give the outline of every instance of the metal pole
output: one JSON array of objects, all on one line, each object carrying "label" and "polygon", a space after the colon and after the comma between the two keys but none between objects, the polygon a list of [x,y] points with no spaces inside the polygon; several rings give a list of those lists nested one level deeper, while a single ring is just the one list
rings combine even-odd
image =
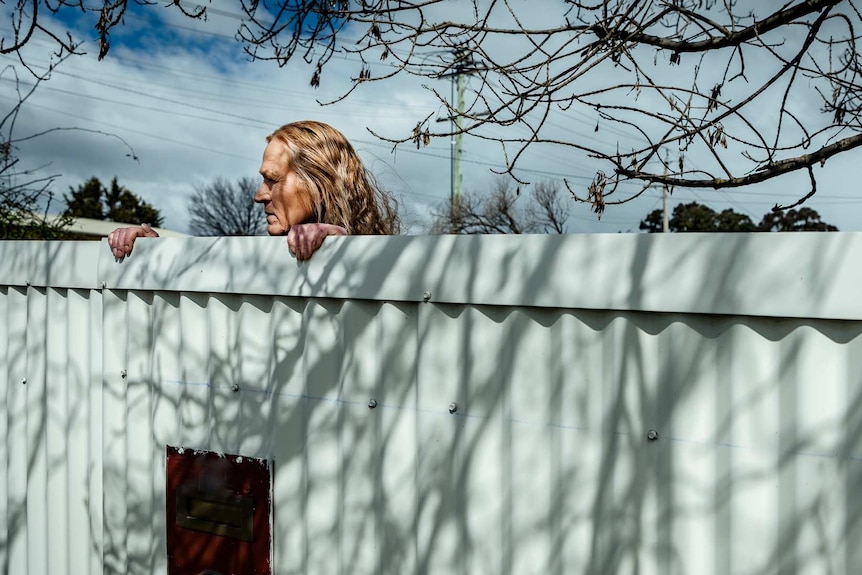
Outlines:
[{"label": "metal pole", "polygon": [[461,170],[461,159],[463,140],[463,134],[461,131],[461,115],[464,105],[464,96],[465,80],[464,75],[460,69],[457,78],[457,110],[454,116],[454,124],[455,130],[452,165],[452,202],[454,213],[456,226],[460,227],[460,202],[462,177]]},{"label": "metal pole", "polygon": [[[663,202],[663,225],[662,229],[663,233],[669,233],[669,221],[668,200],[669,192],[668,185],[664,183],[662,196]],[[668,173],[668,168],[669,154],[666,150],[664,172],[666,177]]]},{"label": "metal pole", "polygon": [[[464,107],[465,75],[475,71],[473,62],[468,51],[461,49],[456,49],[453,53],[453,71],[440,77],[451,77],[449,108],[451,112],[449,116],[451,136],[450,143],[450,199],[452,226],[454,230],[460,230],[460,207],[462,176],[461,169],[461,159],[463,140],[461,117]],[[446,118],[437,118],[438,123]]]},{"label": "metal pole", "polygon": [[[453,133],[450,137],[450,207],[454,217],[457,209],[454,202],[455,194],[456,150],[456,144],[454,132],[457,125],[456,112],[450,115],[450,129]],[[450,102],[454,105],[455,99],[455,86],[460,76],[457,72],[453,77],[450,88]]]},{"label": "metal pole", "polygon": [[662,229],[663,233],[669,233],[669,224],[668,201],[668,189],[667,185],[663,185],[663,224]]}]

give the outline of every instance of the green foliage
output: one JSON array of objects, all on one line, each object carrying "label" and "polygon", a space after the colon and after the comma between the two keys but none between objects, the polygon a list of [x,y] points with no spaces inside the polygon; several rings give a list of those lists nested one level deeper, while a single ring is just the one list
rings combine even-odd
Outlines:
[{"label": "green foliage", "polygon": [[[669,221],[669,231],[674,232],[724,232],[785,231],[838,231],[836,227],[821,221],[819,214],[814,209],[804,208],[798,210],[772,211],[764,215],[760,223],[756,226],[747,215],[737,213],[730,208],[717,213],[707,206],[696,202],[676,205]],[[640,222],[640,229],[653,233],[662,232],[662,210],[653,210]]]},{"label": "green foliage", "polygon": [[104,188],[98,178],[92,177],[75,190],[70,187],[71,197],[63,195],[67,205],[65,212],[68,216],[88,218],[100,220],[105,220],[104,207],[102,203],[102,199]]},{"label": "green foliage", "polygon": [[[718,213],[707,206],[696,202],[684,204],[678,204],[674,209],[669,222],[669,229],[673,232],[744,232],[755,231],[756,227],[748,216],[734,212],[731,208]],[[640,224],[640,229],[653,233],[662,232],[662,219],[663,215],[661,210],[653,210]]]},{"label": "green foliage", "polygon": [[68,218],[51,218],[47,216],[53,197],[48,188],[51,183],[52,178],[37,178],[29,172],[16,169],[17,159],[11,154],[12,146],[0,144],[0,239],[9,240],[38,239],[38,240],[65,239],[69,236],[63,229],[71,223]]},{"label": "green foliage", "polygon": [[784,211],[775,211],[765,214],[758,227],[759,231],[838,231],[838,228],[822,221],[819,214],[814,210],[810,208],[801,208],[798,210],[792,209]]},{"label": "green foliage", "polygon": [[723,231],[744,232],[755,231],[755,227],[749,216],[737,213],[730,209],[726,209],[716,215],[716,231]]},{"label": "green foliage", "polygon": [[67,239],[71,236],[63,229],[69,225],[71,219],[62,217],[54,219],[46,218],[44,210],[40,210],[40,194],[35,194],[26,190],[10,187],[4,179],[0,178],[0,240],[44,240]]},{"label": "green foliage", "polygon": [[[73,127],[52,128],[20,137],[14,134],[20,112],[27,101],[41,84],[49,78],[53,69],[67,58],[67,54],[52,62],[44,75],[36,75],[31,68],[24,65],[36,78],[25,90],[25,84],[19,81],[17,69],[13,64],[0,68],[0,80],[14,85],[10,93],[17,94],[17,101],[13,101],[12,109],[0,115],[0,239],[91,239],[88,235],[67,231],[73,216],[105,218],[100,202],[102,190],[101,185],[95,178],[84,185],[77,196],[73,190],[73,205],[61,216],[49,215],[55,196],[51,189],[57,175],[44,174],[41,168],[29,168],[21,164],[18,154],[20,142],[41,138],[52,132],[72,130],[101,133],[90,129]],[[135,158],[134,152],[122,138],[106,134],[121,141],[131,152],[128,156]],[[158,217],[158,212],[151,214],[144,210],[140,215]],[[122,195],[122,191],[114,180],[113,187],[121,191],[115,193]],[[142,208],[153,209],[144,202]]]},{"label": "green foliage", "polygon": [[70,195],[63,195],[67,205],[64,216],[87,218],[134,224],[147,223],[155,227],[162,226],[163,220],[160,211],[131,191],[117,183],[117,177],[113,178],[109,187],[105,187],[98,178],[93,177],[76,188],[70,188]]},{"label": "green foliage", "polygon": [[[37,79],[28,92],[22,94],[14,68],[10,66],[0,70],[0,81],[12,80],[18,89],[18,100],[11,110],[0,115],[0,239],[7,240],[36,239],[64,239],[67,235],[64,229],[71,222],[66,218],[51,218],[46,215],[54,198],[50,188],[54,177],[41,175],[35,170],[22,167],[17,156],[18,146],[13,131],[22,105],[33,92],[42,78]],[[4,72],[8,72],[11,77],[3,77]]]}]

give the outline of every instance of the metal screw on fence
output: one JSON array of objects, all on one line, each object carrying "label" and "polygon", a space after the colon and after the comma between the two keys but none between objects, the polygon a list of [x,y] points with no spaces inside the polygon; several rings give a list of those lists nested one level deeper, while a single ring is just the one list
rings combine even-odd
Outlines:
[{"label": "metal screw on fence", "polygon": [[458,407],[457,403],[453,402],[449,404],[449,412],[450,414],[454,414],[457,411]]},{"label": "metal screw on fence", "polygon": [[120,374],[123,379],[125,379],[127,376],[127,371],[125,370],[121,370]]},{"label": "metal screw on fence", "polygon": [[26,385],[27,381],[27,379],[26,378],[22,378],[22,385]]},{"label": "metal screw on fence", "polygon": [[423,293],[423,301],[427,302],[430,301],[431,297],[431,292],[427,291]]},{"label": "metal screw on fence", "polygon": [[234,383],[233,385],[232,383],[231,390],[234,392],[238,392],[240,388],[238,384]]},{"label": "metal screw on fence", "polygon": [[27,287],[30,287],[31,285],[31,283],[28,279],[25,283]]},{"label": "metal screw on fence", "polygon": [[102,281],[101,284],[100,283],[102,289],[105,289],[106,287],[106,282],[104,281]]},{"label": "metal screw on fence", "polygon": [[368,405],[369,409],[373,409],[377,407],[377,405],[378,405],[376,400],[372,398],[372,399],[369,400]]},{"label": "metal screw on fence", "polygon": [[654,430],[650,429],[647,433],[647,439],[650,441],[656,441],[658,438],[658,432]]}]

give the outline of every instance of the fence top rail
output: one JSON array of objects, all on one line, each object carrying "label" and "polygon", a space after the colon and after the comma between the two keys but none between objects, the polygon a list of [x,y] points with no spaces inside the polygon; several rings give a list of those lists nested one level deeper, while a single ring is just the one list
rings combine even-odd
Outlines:
[{"label": "fence top rail", "polygon": [[133,256],[117,264],[105,242],[0,241],[0,286],[249,294],[279,296],[511,306],[736,315],[820,319],[862,320],[862,233],[765,233],[757,234],[591,234],[559,236],[426,236],[329,238],[310,262],[298,263],[289,253],[283,237],[139,239]]}]

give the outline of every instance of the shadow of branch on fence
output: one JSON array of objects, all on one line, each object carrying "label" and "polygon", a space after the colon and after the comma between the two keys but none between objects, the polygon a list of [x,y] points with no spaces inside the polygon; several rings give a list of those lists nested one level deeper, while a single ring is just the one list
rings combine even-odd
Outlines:
[{"label": "shadow of branch on fence", "polygon": [[[860,500],[854,489],[861,474],[862,324],[858,319],[775,317],[725,313],[733,305],[750,310],[744,285],[768,285],[743,275],[739,262],[763,257],[746,238],[733,237],[724,245],[698,241],[668,258],[664,243],[648,240],[556,238],[517,242],[507,238],[358,238],[334,243],[309,264],[294,263],[278,238],[167,240],[141,246],[131,261],[102,270],[108,286],[99,295],[102,364],[70,419],[91,415],[104,433],[99,449],[104,523],[89,523],[107,573],[147,573],[164,570],[164,446],[168,444],[266,458],[274,461],[275,563],[279,572],[460,573],[683,572],[852,572],[861,559],[852,542],[860,535]],[[834,268],[847,266],[846,256],[830,245],[815,245],[793,265],[812,275],[810,307],[835,308]],[[11,334],[7,343],[7,448],[22,430],[11,378],[40,360]],[[4,287],[7,317],[39,318],[44,290]],[[680,277],[680,302],[656,305],[657,268],[670,274],[658,287],[670,290],[674,268],[690,271],[699,264],[701,275]],[[41,446],[55,411],[27,408],[27,436]],[[6,504],[11,538],[23,538],[27,503],[14,497]],[[64,467],[35,449],[33,457],[44,457],[49,477]],[[579,246],[620,248],[620,253],[578,252]],[[782,265],[764,258],[767,273],[781,274]],[[6,452],[11,463],[30,451]],[[100,406],[86,410],[97,388]],[[0,549],[8,562],[10,542]]]}]

